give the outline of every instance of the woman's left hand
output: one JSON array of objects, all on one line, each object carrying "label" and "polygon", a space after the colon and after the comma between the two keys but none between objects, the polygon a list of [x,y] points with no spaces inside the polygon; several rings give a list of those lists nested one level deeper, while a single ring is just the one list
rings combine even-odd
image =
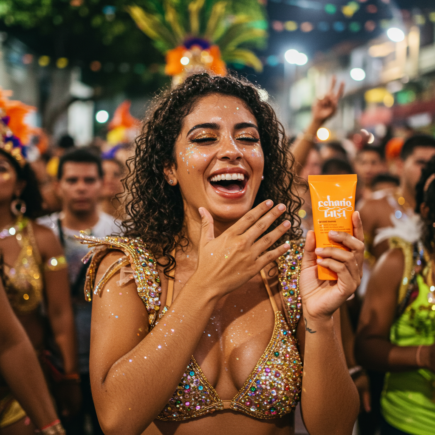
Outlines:
[{"label": "woman's left hand", "polygon": [[[354,293],[361,282],[364,253],[363,232],[362,223],[358,212],[353,212],[352,219],[354,236],[344,232],[330,233],[329,238],[334,241],[342,244],[351,250],[349,251],[331,247],[320,249],[316,249],[315,235],[313,231],[308,232],[306,239],[304,254],[301,267],[300,284],[300,293],[302,298],[304,317],[318,320],[329,319],[336,310]],[[317,268],[318,264],[328,268],[338,274],[338,281],[324,281],[318,279]],[[318,261],[317,256],[321,257]]]}]

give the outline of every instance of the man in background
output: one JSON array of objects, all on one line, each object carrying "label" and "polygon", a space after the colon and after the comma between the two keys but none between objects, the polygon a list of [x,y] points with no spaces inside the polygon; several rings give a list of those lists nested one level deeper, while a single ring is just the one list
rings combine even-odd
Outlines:
[{"label": "man in background", "polygon": [[80,260],[89,252],[87,247],[83,245],[75,238],[82,231],[89,235],[102,237],[120,232],[113,217],[99,210],[98,206],[103,182],[103,172],[101,159],[96,155],[88,150],[78,148],[64,154],[59,161],[57,176],[55,187],[58,195],[62,201],[62,211],[40,219],[41,223],[51,228],[58,236],[64,248],[68,265],[69,275],[78,341],[78,357],[83,399],[82,409],[75,421],[64,425],[68,434],[80,434],[87,433],[86,426],[92,425],[92,435],[102,434],[97,418],[91,395],[89,373],[89,359],[91,316],[91,304],[84,300],[84,286],[87,268]]},{"label": "man in background", "polygon": [[396,189],[374,193],[369,199],[363,201],[358,208],[360,213],[366,238],[367,249],[377,260],[388,248],[388,242],[386,241],[373,246],[374,239],[379,229],[393,226],[392,216],[399,220],[403,220],[413,216],[415,207],[415,188],[421,174],[421,170],[435,153],[435,139],[429,135],[417,134],[406,140],[401,150],[400,161],[397,163],[400,176],[400,186]]},{"label": "man in background", "polygon": [[382,150],[380,148],[367,145],[357,152],[355,163],[355,170],[358,176],[358,180],[361,184],[363,198],[368,198],[372,192],[372,184],[375,177],[380,174],[386,172],[387,168]]}]

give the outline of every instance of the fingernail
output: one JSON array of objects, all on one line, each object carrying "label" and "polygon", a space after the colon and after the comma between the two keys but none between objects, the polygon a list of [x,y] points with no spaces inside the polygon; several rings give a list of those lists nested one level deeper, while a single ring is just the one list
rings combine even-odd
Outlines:
[{"label": "fingernail", "polygon": [[290,244],[289,243],[285,243],[284,246],[288,249],[290,249]]},{"label": "fingernail", "polygon": [[287,208],[286,207],[284,204],[280,204],[279,206],[278,204],[278,210],[283,211]]},{"label": "fingernail", "polygon": [[201,217],[204,217],[204,215],[202,207],[201,206],[198,210]]},{"label": "fingernail", "polygon": [[319,263],[323,262],[323,259],[319,258],[318,260],[317,258],[317,263]]},{"label": "fingernail", "polygon": [[290,222],[288,221],[284,221],[283,224],[283,226],[287,228],[290,227]]},{"label": "fingernail", "polygon": [[338,235],[338,232],[334,231],[329,231],[329,235],[331,236],[335,236]]},{"label": "fingernail", "polygon": [[315,253],[319,254],[320,253],[323,251],[323,248],[316,248],[315,251]]},{"label": "fingernail", "polygon": [[271,200],[267,200],[266,202],[266,206],[271,207],[273,205],[273,201]]}]

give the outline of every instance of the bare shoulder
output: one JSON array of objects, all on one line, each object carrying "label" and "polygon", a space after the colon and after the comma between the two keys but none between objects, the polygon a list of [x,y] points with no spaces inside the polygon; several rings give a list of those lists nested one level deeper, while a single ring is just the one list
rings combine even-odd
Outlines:
[{"label": "bare shoulder", "polygon": [[377,262],[373,271],[373,274],[378,275],[384,275],[388,280],[400,282],[402,278],[402,274],[397,271],[403,271],[404,267],[404,256],[402,250],[398,248],[394,248],[389,250],[382,255]]},{"label": "bare shoulder", "polygon": [[358,209],[360,213],[369,212],[374,213],[372,212],[377,212],[379,207],[383,207],[388,206],[388,202],[386,192],[382,191],[378,192],[375,192],[368,198],[361,200],[358,205]]},{"label": "bare shoulder", "polygon": [[34,221],[31,221],[32,228],[37,246],[43,258],[48,258],[54,256],[58,256],[63,254],[63,249],[59,240],[55,233],[49,228]]}]

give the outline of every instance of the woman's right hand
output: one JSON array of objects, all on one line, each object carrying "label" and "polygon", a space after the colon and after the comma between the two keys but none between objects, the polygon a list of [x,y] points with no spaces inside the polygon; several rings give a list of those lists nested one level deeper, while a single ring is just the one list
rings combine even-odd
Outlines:
[{"label": "woman's right hand", "polygon": [[198,208],[202,219],[202,224],[197,269],[194,276],[206,288],[211,288],[218,292],[216,296],[222,296],[238,288],[257,274],[260,270],[283,254],[289,249],[289,245],[286,243],[270,251],[266,250],[290,229],[291,224],[287,219],[271,232],[261,237],[274,221],[285,212],[286,208],[284,204],[280,204],[272,208],[273,204],[272,200],[267,200],[248,212],[232,226],[216,238],[214,236],[214,227],[212,215],[204,207]]}]

